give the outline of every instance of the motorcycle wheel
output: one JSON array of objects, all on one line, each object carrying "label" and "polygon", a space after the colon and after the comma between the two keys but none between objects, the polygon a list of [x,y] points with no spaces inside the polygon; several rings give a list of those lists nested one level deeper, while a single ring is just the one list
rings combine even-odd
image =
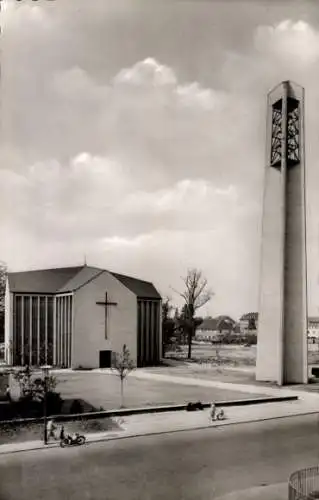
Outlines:
[{"label": "motorcycle wheel", "polygon": [[66,439],[64,439],[60,441],[60,447],[65,448],[63,447],[68,446],[68,440]]},{"label": "motorcycle wheel", "polygon": [[83,445],[85,443],[86,439],[84,436],[79,436],[77,439],[77,444],[79,445]]}]

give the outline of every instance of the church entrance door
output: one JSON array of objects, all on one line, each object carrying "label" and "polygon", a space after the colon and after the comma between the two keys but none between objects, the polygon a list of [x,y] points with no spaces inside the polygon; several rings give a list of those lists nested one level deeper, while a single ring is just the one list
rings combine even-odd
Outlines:
[{"label": "church entrance door", "polygon": [[99,367],[102,368],[110,368],[111,366],[111,361],[112,355],[111,357],[112,351],[110,350],[103,350],[99,352]]}]

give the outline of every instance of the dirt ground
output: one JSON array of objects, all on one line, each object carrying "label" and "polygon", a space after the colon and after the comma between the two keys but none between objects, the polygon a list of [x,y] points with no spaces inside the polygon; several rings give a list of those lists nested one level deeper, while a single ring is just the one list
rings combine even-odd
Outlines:
[{"label": "dirt ground", "polygon": [[[206,342],[205,344],[192,344],[192,358],[196,360],[212,358],[216,360],[218,355],[224,365],[243,366],[254,366],[256,362],[257,346],[255,345],[250,346],[238,345],[227,345],[215,346]],[[319,364],[319,344],[308,344],[308,364]],[[179,353],[173,352],[168,352],[167,356],[181,357],[186,357],[188,348],[185,346],[181,346],[183,351]]]},{"label": "dirt ground", "polygon": [[[32,424],[21,426],[15,428],[10,426],[4,426],[0,424],[0,445],[10,443],[43,440],[44,430],[43,424],[39,423],[32,423]],[[63,423],[66,434],[71,433],[78,432],[85,435],[86,433],[93,432],[120,430],[115,420],[108,418],[101,419],[76,421]],[[58,440],[61,424],[57,423],[57,438]]]}]

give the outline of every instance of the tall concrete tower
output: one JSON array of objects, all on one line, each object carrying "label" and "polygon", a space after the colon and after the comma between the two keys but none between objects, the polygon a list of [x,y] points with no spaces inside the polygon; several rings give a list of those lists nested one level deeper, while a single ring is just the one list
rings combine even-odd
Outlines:
[{"label": "tall concrete tower", "polygon": [[268,94],[266,149],[266,167],[264,187],[260,287],[256,379],[260,381],[272,381],[280,385],[292,383],[308,383],[307,350],[307,307],[305,187],[304,100],[304,89],[292,82],[284,81]]}]

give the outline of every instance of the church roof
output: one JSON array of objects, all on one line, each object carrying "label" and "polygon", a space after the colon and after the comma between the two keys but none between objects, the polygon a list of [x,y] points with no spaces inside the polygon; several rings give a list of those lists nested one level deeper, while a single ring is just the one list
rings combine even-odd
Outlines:
[{"label": "church roof", "polygon": [[119,274],[111,272],[111,274],[130,290],[139,298],[162,299],[160,295],[157,291],[152,283],[124,275]]},{"label": "church roof", "polygon": [[[49,269],[20,272],[9,272],[8,276],[10,292],[17,293],[54,294],[74,291],[85,285],[96,277],[104,272],[109,272],[103,269],[89,266],[72,267]],[[161,297],[152,283],[116,273],[111,272],[110,273],[139,298],[161,299]]]},{"label": "church roof", "polygon": [[64,285],[72,279],[75,275],[79,273],[83,266],[79,267],[69,267],[57,269],[53,269],[37,270],[21,272],[8,272],[9,288],[11,292],[22,293],[46,293],[50,294],[59,293],[59,289],[63,289]]}]

